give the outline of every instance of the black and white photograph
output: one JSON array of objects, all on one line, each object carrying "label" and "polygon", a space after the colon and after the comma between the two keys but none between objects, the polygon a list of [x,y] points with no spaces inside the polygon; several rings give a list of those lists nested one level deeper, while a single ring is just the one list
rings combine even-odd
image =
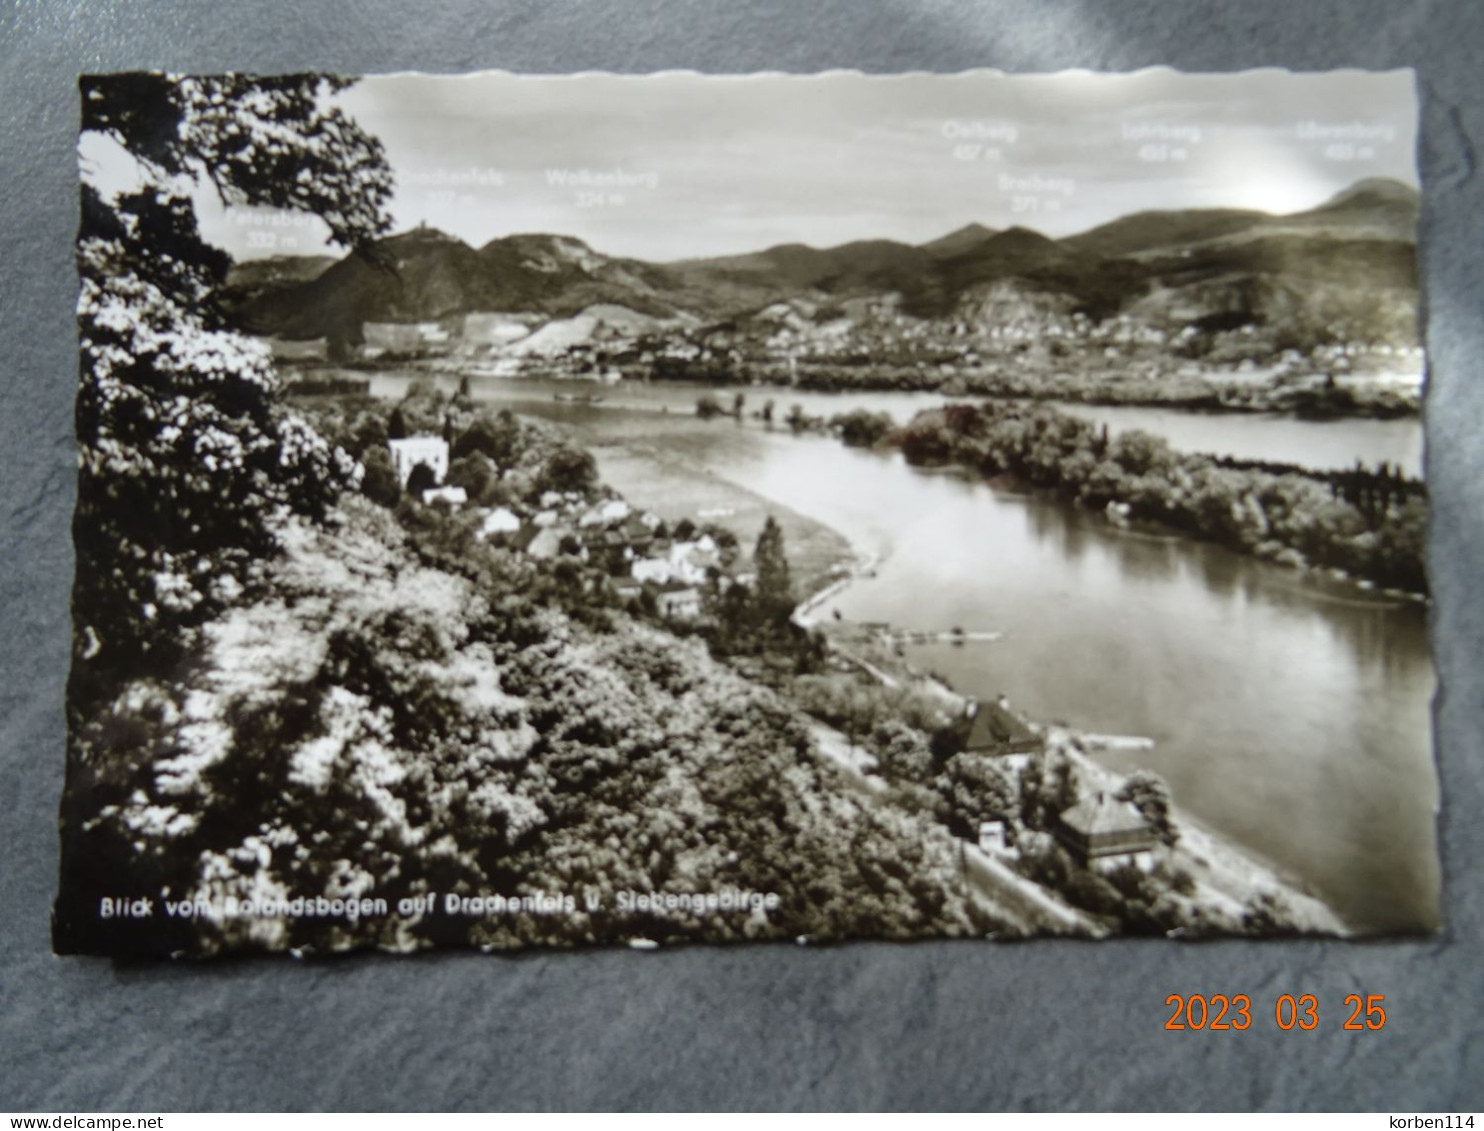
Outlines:
[{"label": "black and white photograph", "polygon": [[55,950],[63,954],[170,956],[908,940],[1163,939],[1431,936],[1441,925],[1422,424],[1416,89],[1411,71],[1183,73],[1161,68],[1130,73],[390,75],[107,73],[80,80],[76,566]]}]

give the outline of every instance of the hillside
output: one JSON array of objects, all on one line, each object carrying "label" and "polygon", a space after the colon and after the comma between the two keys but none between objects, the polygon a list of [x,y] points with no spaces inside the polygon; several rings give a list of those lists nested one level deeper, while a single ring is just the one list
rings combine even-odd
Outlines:
[{"label": "hillside", "polygon": [[1269,327],[1278,338],[1302,345],[1326,326],[1343,325],[1360,334],[1374,318],[1388,339],[1404,343],[1416,340],[1406,312],[1418,301],[1414,235],[1420,203],[1416,190],[1394,181],[1363,180],[1314,209],[1283,216],[1238,209],[1139,212],[1058,241],[1023,226],[998,231],[973,223],[917,247],[892,240],[860,240],[824,249],[793,242],[746,254],[660,264],[608,256],[573,238],[542,233],[505,236],[478,248],[426,227],[387,239],[376,248],[388,267],[352,255],[311,275],[312,263],[263,261],[239,266],[238,319],[247,330],[294,339],[328,337],[358,343],[363,323],[433,321],[472,312],[510,312],[567,320],[596,305],[620,306],[649,318],[732,325],[785,302],[831,311],[840,300],[896,298],[903,314],[924,320],[967,319],[979,326],[991,318],[1081,316],[1095,323],[1123,314],[1162,330],[1217,320]]},{"label": "hillside", "polygon": [[357,255],[347,256],[311,280],[259,294],[240,304],[237,317],[246,329],[293,339],[328,337],[359,343],[364,322],[421,322],[481,311],[533,312],[554,317],[570,316],[593,304],[611,303],[656,316],[672,315],[680,306],[666,295],[674,287],[668,273],[651,265],[601,256],[576,239],[543,235],[518,235],[493,241],[478,249],[435,229],[421,228],[382,240],[374,249],[382,264]]},{"label": "hillside", "polygon": [[944,236],[921,245],[922,249],[934,258],[950,258],[970,250],[997,234],[996,230],[977,223],[971,223]]},{"label": "hillside", "polygon": [[1270,219],[1262,226],[1269,231],[1298,232],[1342,238],[1398,241],[1411,242],[1415,240],[1421,205],[1419,192],[1409,186],[1393,180],[1374,178],[1358,182],[1315,209]]},{"label": "hillside", "polygon": [[1098,258],[1112,258],[1189,245],[1251,229],[1269,218],[1265,213],[1247,210],[1198,210],[1194,211],[1148,211],[1131,214],[1062,241],[1064,247]]},{"label": "hillside", "polygon": [[[620,942],[1018,934],[1022,917],[1001,912],[987,895],[963,892],[954,843],[927,815],[859,798],[816,744],[817,726],[786,698],[713,658],[699,636],[680,637],[619,608],[574,557],[549,562],[480,537],[481,516],[402,504],[392,511],[347,491],[323,520],[274,520],[275,552],[261,560],[250,593],[239,589],[192,630],[190,659],[163,681],[147,670],[79,667],[72,702],[86,688],[92,723],[73,732],[73,762],[88,772],[71,784],[93,808],[77,808],[64,869],[71,886],[58,907],[57,944],[64,952],[215,953],[226,950],[561,946]],[[477,422],[498,453],[501,476],[486,486],[526,512],[558,495],[579,512],[610,496],[581,470],[584,457],[546,427],[504,418]],[[217,914],[228,900],[255,905],[320,894],[339,899],[377,895],[389,910],[361,918]],[[99,926],[98,897],[147,881],[168,898],[209,912]],[[771,907],[715,914],[626,908],[616,895],[697,893],[767,894]],[[333,405],[321,421],[373,466],[387,413]],[[492,900],[538,901],[538,913],[500,914]],[[438,415],[409,401],[400,407],[424,424]],[[117,734],[145,735],[151,759]]]},{"label": "hillside", "polygon": [[229,271],[226,281],[226,293],[236,301],[241,302],[311,281],[337,261],[332,255],[294,256],[282,255],[235,263]]}]

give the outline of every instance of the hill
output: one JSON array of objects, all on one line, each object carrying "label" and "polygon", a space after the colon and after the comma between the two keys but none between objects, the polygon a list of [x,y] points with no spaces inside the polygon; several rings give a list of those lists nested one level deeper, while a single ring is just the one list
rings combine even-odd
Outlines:
[{"label": "hill", "polygon": [[1269,231],[1302,232],[1313,235],[1327,235],[1335,238],[1414,241],[1421,208],[1420,195],[1416,189],[1397,181],[1380,178],[1361,180],[1313,210],[1272,219],[1262,226]]},{"label": "hill", "polygon": [[1249,230],[1270,218],[1266,213],[1248,210],[1219,209],[1187,211],[1148,211],[1131,214],[1062,241],[1063,247],[1100,258],[1114,258],[1197,243]]},{"label": "hill", "polygon": [[312,280],[337,261],[329,255],[305,256],[281,255],[236,263],[230,268],[226,282],[226,292],[231,299],[240,302],[289,288]]},{"label": "hill", "polygon": [[744,323],[782,303],[834,311],[839,300],[898,297],[901,313],[920,318],[983,322],[1025,313],[1034,320],[1079,314],[1095,322],[1123,313],[1165,328],[1214,320],[1226,325],[1293,323],[1285,337],[1300,341],[1326,326],[1364,327],[1371,318],[1404,341],[1416,336],[1404,328],[1416,303],[1415,231],[1419,207],[1418,191],[1400,182],[1372,179],[1359,182],[1317,207],[1285,216],[1235,208],[1138,212],[1059,241],[1022,226],[1000,231],[972,223],[919,246],[891,240],[862,240],[825,248],[790,242],[746,254],[662,263],[608,256],[571,237],[539,233],[501,237],[477,249],[434,229],[422,228],[386,239],[374,250],[385,266],[354,255],[328,266],[308,260],[239,264],[239,320],[246,329],[291,338],[333,337],[358,343],[363,323],[430,321],[473,312],[525,313],[567,321],[594,306],[620,306],[646,318],[717,324]]},{"label": "hill", "polygon": [[602,256],[574,238],[548,235],[516,235],[492,241],[478,250],[438,230],[424,227],[379,241],[371,256],[349,255],[310,280],[252,296],[239,306],[238,317],[245,329],[295,339],[329,337],[359,343],[366,322],[420,323],[480,311],[532,312],[554,317],[568,317],[591,305],[609,303],[656,316],[672,315],[679,307],[665,296],[672,280],[663,270],[647,264]]},{"label": "hill", "polygon": [[920,245],[922,249],[934,258],[950,258],[975,248],[998,233],[994,230],[978,223],[971,223],[937,239]]}]

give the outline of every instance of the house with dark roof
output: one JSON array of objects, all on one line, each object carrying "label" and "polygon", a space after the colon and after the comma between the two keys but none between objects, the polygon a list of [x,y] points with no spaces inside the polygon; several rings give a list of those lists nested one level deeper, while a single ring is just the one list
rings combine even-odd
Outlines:
[{"label": "house with dark roof", "polygon": [[637,515],[631,515],[622,525],[621,530],[628,543],[640,551],[647,547],[654,539],[653,528],[647,524],[643,516]]},{"label": "house with dark roof", "polygon": [[610,579],[611,587],[615,595],[620,601],[627,602],[631,600],[637,600],[643,592],[643,587],[640,582],[630,577],[617,577]]},{"label": "house with dark roof", "polygon": [[1158,833],[1135,806],[1102,791],[1084,798],[1059,815],[1055,832],[1057,836],[1081,863],[1090,868],[1110,868],[1129,863],[1147,871],[1153,864],[1153,852],[1159,841]]},{"label": "house with dark roof", "polygon": [[1019,770],[1029,761],[1030,757],[1043,749],[1045,739],[1010,709],[1006,700],[1002,697],[995,701],[971,700],[951,728],[953,744],[960,752],[1006,759],[1011,769]]}]

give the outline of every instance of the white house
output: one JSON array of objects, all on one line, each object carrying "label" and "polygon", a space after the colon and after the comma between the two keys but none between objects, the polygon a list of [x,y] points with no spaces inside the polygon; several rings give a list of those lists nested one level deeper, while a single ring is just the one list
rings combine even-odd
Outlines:
[{"label": "white house", "polygon": [[1006,827],[1003,820],[980,821],[978,833],[978,846],[983,851],[997,857],[1013,856],[1016,852],[1007,844]]},{"label": "white house", "polygon": [[701,611],[701,595],[694,587],[675,590],[661,591],[656,598],[656,605],[661,615],[667,619],[689,620],[699,616]]},{"label": "white house", "polygon": [[597,505],[592,508],[580,518],[579,525],[584,527],[610,524],[627,518],[631,512],[629,505],[622,499],[612,499]]},{"label": "white house", "polygon": [[667,558],[639,558],[633,562],[631,573],[634,579],[641,582],[651,582],[657,584],[667,584],[673,579],[674,567]]},{"label": "white house", "polygon": [[400,482],[405,489],[414,468],[420,463],[428,466],[440,484],[445,479],[449,464],[449,444],[441,437],[425,435],[387,441],[394,468]]},{"label": "white house", "polygon": [[501,507],[492,511],[484,517],[480,530],[480,537],[484,538],[497,533],[514,533],[520,529],[521,523],[520,518],[507,508]]},{"label": "white house", "polygon": [[457,508],[467,502],[467,493],[464,488],[455,486],[446,486],[423,490],[422,495],[422,500],[425,505],[429,505],[441,501]]}]

